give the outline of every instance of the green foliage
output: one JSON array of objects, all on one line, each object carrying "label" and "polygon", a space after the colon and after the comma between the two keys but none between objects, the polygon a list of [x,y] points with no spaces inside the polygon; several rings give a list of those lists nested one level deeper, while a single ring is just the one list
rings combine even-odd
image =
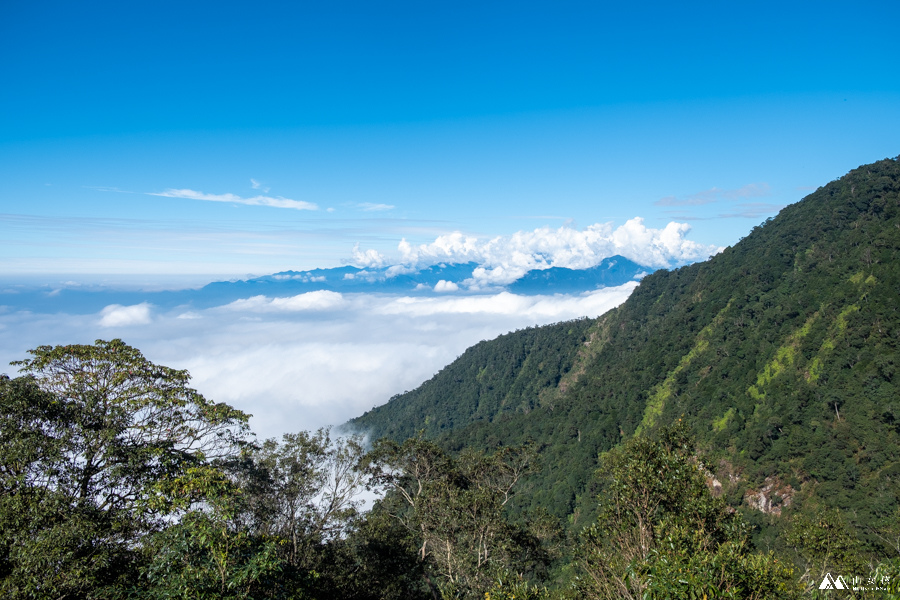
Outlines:
[{"label": "green foliage", "polygon": [[900,559],[895,559],[879,564],[872,575],[873,582],[882,589],[873,594],[876,598],[882,598],[886,600],[900,600]]},{"label": "green foliage", "polygon": [[542,586],[532,585],[521,577],[507,573],[497,577],[490,587],[484,594],[484,600],[551,600],[554,598],[561,598],[562,594],[556,593],[552,593]]},{"label": "green foliage", "polygon": [[846,578],[853,576],[866,576],[870,570],[863,557],[863,547],[853,532],[848,529],[839,511],[831,510],[818,512],[812,518],[801,514],[795,516],[786,537],[787,543],[795,549],[799,555],[801,564],[805,570],[801,578],[806,584],[808,591],[816,589],[826,573],[839,573]]},{"label": "green foliage", "polygon": [[328,430],[322,429],[314,433],[303,432],[284,435],[281,443],[273,439],[266,440],[261,446],[248,449],[242,460],[233,461],[228,469],[240,484],[245,497],[244,510],[241,517],[247,526],[263,535],[272,536],[286,541],[287,562],[295,567],[312,568],[315,563],[313,555],[323,541],[334,540],[347,531],[357,516],[358,501],[354,499],[366,488],[367,480],[362,463],[365,452],[360,437],[351,437],[333,440]]},{"label": "green foliage", "polygon": [[530,532],[509,522],[504,513],[504,508],[520,482],[533,468],[534,449],[530,447],[504,448],[490,455],[468,451],[454,459],[431,443],[419,438],[409,438],[402,445],[384,438],[376,444],[370,456],[376,483],[385,486],[390,493],[381,506],[402,524],[417,543],[419,558],[434,576],[434,588],[447,597],[475,598],[489,585],[497,570],[509,570],[520,573],[531,572],[546,562],[540,543]]},{"label": "green foliage", "polygon": [[[427,383],[354,421],[359,426],[401,441],[420,428],[441,447],[455,452],[467,447],[488,450],[534,440],[539,447],[542,467],[508,506],[517,515],[542,505],[576,532],[596,516],[592,475],[597,457],[635,434],[681,418],[706,448],[734,479],[724,479],[726,497],[736,507],[749,495],[771,484],[782,489],[791,481],[789,512],[815,506],[841,510],[876,560],[881,547],[874,530],[897,506],[900,489],[900,313],[900,161],[886,160],[859,168],[829,184],[754,229],[745,239],[704,262],[647,276],[624,304],[593,321],[557,325],[518,332],[475,346]],[[530,397],[515,396],[516,402],[530,410],[510,410],[508,399],[520,380],[531,382]],[[564,356],[558,377],[541,379],[535,367]]]},{"label": "green foliage", "polygon": [[332,543],[333,552],[323,553],[318,569],[319,577],[312,584],[315,591],[312,595],[318,599],[333,598],[337,600],[353,599],[358,600],[402,599],[407,600],[432,600],[433,595],[428,583],[429,579],[425,569],[426,565],[419,560],[417,541],[414,535],[386,510],[377,504],[348,534],[345,540]]},{"label": "green foliage", "polygon": [[27,439],[39,447],[54,447],[55,455],[44,453],[25,476],[25,484],[48,488],[69,498],[75,504],[93,507],[110,515],[121,514],[120,527],[132,530],[135,535],[152,529],[161,523],[153,518],[164,512],[164,504],[151,502],[156,482],[183,474],[186,469],[209,460],[229,455],[239,447],[246,432],[248,416],[226,405],[208,401],[188,386],[189,374],[151,363],[137,350],[119,340],[99,341],[95,345],[43,346],[31,351],[33,358],[16,362],[52,400],[52,409],[41,415],[15,413],[22,408],[20,404],[9,405],[7,419],[32,419],[31,426],[36,433]]},{"label": "green foliage", "polygon": [[122,535],[106,515],[88,506],[72,506],[68,497],[39,487],[3,494],[0,498],[0,596],[13,599],[72,598],[112,598],[137,576],[137,558],[125,543]]},{"label": "green foliage", "polygon": [[4,375],[0,381],[0,569],[3,579],[0,588],[7,597],[109,598],[127,582],[135,581],[140,560],[138,548],[146,535],[167,527],[166,517],[186,510],[159,483],[181,480],[216,457],[224,457],[237,449],[246,430],[247,416],[225,405],[209,402],[187,385],[188,373],[155,365],[118,339],[89,346],[43,346],[31,351],[32,358],[17,363],[27,375],[11,380]]},{"label": "green foliage", "polygon": [[351,422],[354,428],[366,430],[373,440],[386,436],[399,441],[415,436],[420,429],[432,436],[477,422],[491,423],[504,416],[529,413],[540,406],[542,391],[555,387],[572,368],[580,346],[584,343],[591,321],[587,319],[536,328],[529,328],[500,336],[489,342],[482,342],[466,350],[464,354],[418,389],[392,398],[389,404],[374,408]]},{"label": "green foliage", "polygon": [[190,495],[200,493],[210,506],[208,510],[193,510],[186,513],[178,522],[144,541],[144,551],[150,559],[142,574],[147,584],[140,596],[155,599],[187,599],[216,598],[241,599],[282,596],[276,593],[285,583],[275,581],[282,568],[276,541],[270,538],[254,535],[246,529],[233,527],[234,518],[241,500],[239,493],[219,472],[193,473]]},{"label": "green foliage", "polygon": [[3,375],[0,379],[0,593],[7,598],[73,597],[104,597],[109,587],[128,578],[134,572],[132,551],[122,543],[128,538],[120,513],[110,513],[88,502],[73,503],[70,496],[52,485],[70,453],[68,426],[74,419],[70,407],[39,387],[34,379],[26,377],[11,379]]},{"label": "green foliage", "polygon": [[791,570],[772,556],[752,553],[746,528],[738,514],[728,509],[722,499],[713,497],[707,487],[701,464],[693,454],[693,443],[685,428],[680,425],[662,429],[656,439],[637,437],[603,456],[601,471],[603,482],[600,515],[596,523],[582,533],[579,563],[583,573],[577,587],[581,596],[587,598],[788,598],[800,595]]}]

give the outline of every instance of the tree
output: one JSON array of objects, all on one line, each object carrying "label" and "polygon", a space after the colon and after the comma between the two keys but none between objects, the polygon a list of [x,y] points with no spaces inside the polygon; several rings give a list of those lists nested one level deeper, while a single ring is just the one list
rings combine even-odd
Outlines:
[{"label": "tree", "polygon": [[424,577],[424,564],[417,559],[417,546],[409,531],[378,505],[361,517],[355,520],[347,535],[319,545],[316,550],[315,576],[308,578],[307,588],[310,596],[320,600],[432,600],[433,596]]},{"label": "tree", "polygon": [[295,581],[283,576],[284,562],[278,554],[278,540],[269,536],[259,535],[242,525],[236,517],[246,500],[233,481],[220,469],[210,466],[193,467],[179,478],[162,482],[159,487],[165,497],[174,499],[175,504],[185,507],[202,504],[185,512],[178,522],[144,539],[143,551],[148,560],[142,571],[143,580],[140,591],[143,597],[162,600],[225,599],[243,600],[248,598],[289,597]]},{"label": "tree", "polygon": [[420,438],[411,438],[401,444],[385,439],[378,441],[371,454],[376,483],[387,487],[388,495],[383,505],[417,540],[419,557],[440,581],[432,586],[440,589],[444,595],[474,597],[486,590],[498,571],[523,571],[532,562],[542,560],[540,545],[528,532],[508,522],[504,514],[504,507],[513,495],[515,486],[534,468],[535,451],[533,447],[504,448],[489,456],[469,450],[454,460],[433,444]]},{"label": "tree", "polygon": [[249,416],[227,405],[210,402],[188,386],[188,373],[156,365],[121,340],[97,341],[95,345],[43,346],[30,351],[32,358],[15,363],[26,376],[0,380],[0,561],[6,596],[109,597],[108,587],[135,572],[138,546],[145,535],[169,525],[171,517],[190,509],[162,493],[161,482],[178,480],[193,468],[199,468],[235,453],[243,442]]},{"label": "tree", "polygon": [[848,529],[840,512],[836,510],[820,511],[811,517],[799,513],[793,517],[790,528],[786,536],[786,542],[797,551],[805,570],[800,579],[806,586],[807,591],[815,590],[827,572],[838,572],[848,577],[852,575],[864,575],[868,570],[863,555],[863,546],[852,531]]},{"label": "tree", "polygon": [[[64,449],[51,464],[45,463],[34,474],[34,482],[62,493],[77,503],[90,504],[103,511],[149,517],[156,511],[148,511],[148,502],[155,482],[183,473],[186,468],[234,454],[248,432],[248,415],[225,404],[208,401],[188,384],[190,377],[187,372],[153,364],[138,351],[118,339],[110,341],[97,340],[94,345],[42,346],[29,351],[33,358],[12,363],[21,367],[20,371],[32,376],[40,389],[50,394],[62,405],[56,414],[63,420],[49,421],[43,425]],[[136,532],[143,531],[153,523],[142,518],[132,524]]]},{"label": "tree", "polygon": [[[159,498],[170,499],[180,507],[191,507],[176,524],[149,538],[145,552],[150,560],[143,572],[149,598],[292,598],[296,597],[376,599],[386,587],[401,592],[392,597],[412,597],[402,582],[406,573],[395,571],[394,566],[404,567],[402,546],[393,539],[379,545],[379,551],[395,555],[387,561],[363,547],[381,533],[361,522],[356,498],[366,487],[367,475],[361,464],[365,452],[359,437],[333,439],[326,428],[313,433],[305,432],[284,435],[281,442],[271,438],[260,445],[248,444],[241,454],[216,466],[208,465],[190,469],[184,476],[158,483]],[[361,578],[361,573],[384,580],[401,580],[376,590]]]},{"label": "tree", "polygon": [[286,540],[288,562],[295,567],[311,568],[311,552],[320,543],[338,538],[345,533],[358,513],[359,501],[355,500],[366,488],[368,477],[361,463],[365,454],[361,436],[332,439],[328,429],[321,429],[314,433],[304,432],[284,435],[281,443],[274,439],[266,440],[261,446],[249,448],[243,459],[230,465],[229,470],[236,478],[246,498],[244,518],[250,528],[260,534]]},{"label": "tree", "polygon": [[67,459],[66,426],[72,419],[70,407],[39,387],[32,377],[22,377],[11,379],[4,375],[0,379],[0,596],[12,598],[56,597],[83,597],[96,593],[99,597],[112,595],[103,591],[134,574],[134,554],[124,543],[123,531],[112,526],[106,514],[89,503],[74,504],[69,496],[52,486],[58,466]]},{"label": "tree", "polygon": [[713,497],[706,485],[700,461],[695,457],[692,438],[681,423],[661,429],[656,438],[637,437],[602,457],[601,475],[605,483],[600,497],[601,513],[596,523],[583,533],[579,553],[581,573],[580,592],[587,598],[747,598],[793,598],[800,592],[791,576],[793,571],[771,555],[759,555],[751,552],[747,530],[739,515],[728,508],[722,499]]}]

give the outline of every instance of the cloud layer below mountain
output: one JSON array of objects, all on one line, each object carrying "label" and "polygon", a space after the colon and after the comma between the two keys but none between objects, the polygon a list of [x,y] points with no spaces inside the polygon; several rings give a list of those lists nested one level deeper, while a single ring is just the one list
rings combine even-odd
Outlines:
[{"label": "cloud layer below mountain", "polygon": [[[210,399],[226,402],[254,415],[251,425],[260,437],[340,423],[388,400],[392,395],[417,387],[473,344],[519,328],[587,316],[597,316],[627,299],[637,282],[578,295],[522,296],[506,292],[480,296],[456,295],[424,298],[400,295],[311,292],[288,298],[253,297],[205,310],[160,310],[146,303],[129,306],[109,306],[94,315],[37,314],[20,311],[0,312],[0,359],[4,363],[25,357],[25,350],[44,344],[85,343],[118,337],[141,350],[152,361],[192,372],[194,386]],[[0,370],[14,375],[12,366]]]},{"label": "cloud layer below mountain", "polygon": [[[530,271],[558,267],[583,270],[601,264],[604,259],[618,254],[646,267],[672,267],[709,257],[719,249],[686,239],[690,226],[673,222],[660,229],[648,228],[639,217],[619,226],[596,224],[580,230],[572,227],[544,228],[485,239],[455,232],[418,245],[402,240],[396,256],[386,256],[374,249],[354,249],[353,262],[368,271],[344,274],[344,278],[374,278],[367,292],[321,290],[280,297],[272,286],[244,287],[243,296],[223,296],[212,304],[196,302],[189,293],[175,301],[154,303],[153,296],[110,296],[77,316],[71,299],[57,292],[16,303],[17,294],[7,295],[8,306],[0,308],[0,362],[24,358],[26,350],[43,344],[91,343],[98,338],[120,338],[143,351],[152,361],[192,372],[196,388],[212,399],[227,402],[253,415],[252,428],[263,437],[344,422],[404,391],[417,387],[474,343],[520,328],[604,313],[626,299],[638,281],[578,294],[522,295],[501,289]],[[441,264],[438,280],[411,285],[409,292],[387,286],[393,275],[411,275]],[[182,190],[166,191],[169,196],[203,200],[237,202],[234,197],[214,196]],[[447,268],[445,263],[476,264],[473,270]],[[325,278],[326,272],[299,275],[313,282]],[[44,302],[58,296],[58,302]]]}]

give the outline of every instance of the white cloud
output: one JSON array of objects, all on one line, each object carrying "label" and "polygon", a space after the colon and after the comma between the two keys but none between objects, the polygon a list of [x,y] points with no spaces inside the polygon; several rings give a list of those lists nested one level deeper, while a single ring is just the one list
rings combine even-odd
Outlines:
[{"label": "white cloud", "polygon": [[168,189],[163,192],[157,193],[150,193],[149,195],[207,201],[235,203],[240,204],[304,210],[318,210],[318,206],[314,203],[303,201],[298,201],[281,197],[257,196],[245,198],[229,193],[216,195],[188,189]]},{"label": "white cloud", "polygon": [[268,193],[271,189],[267,186],[265,186],[260,182],[252,178],[250,180],[252,189],[261,189],[264,193]]},{"label": "white cloud", "polygon": [[101,318],[99,322],[100,326],[105,327],[114,327],[136,325],[143,325],[151,322],[150,306],[147,302],[135,305],[125,306],[115,304],[107,306],[101,311]]},{"label": "white cloud", "polygon": [[352,251],[352,263],[363,268],[379,268],[385,266],[386,262],[385,257],[379,252],[373,249],[369,249],[365,251],[361,251],[358,243],[356,243]]},{"label": "white cloud", "polygon": [[[347,421],[396,394],[419,386],[475,343],[515,329],[585,316],[597,316],[625,300],[636,283],[575,296],[520,296],[508,293],[424,298],[393,295],[313,293],[282,299],[253,297],[218,308],[152,314],[153,326],[128,329],[122,337],[156,363],[190,371],[193,386],[210,399],[225,402],[254,415],[250,425],[261,438]],[[92,343],[96,339],[114,337],[93,315],[46,315],[17,312],[0,313],[0,364],[25,357],[25,350],[44,344]],[[150,305],[133,307],[111,306],[104,310],[104,318],[119,319],[118,326],[150,318]]]},{"label": "white cloud", "polygon": [[434,292],[453,292],[458,291],[459,287],[456,283],[449,281],[444,280],[440,280],[434,287]]},{"label": "white cloud", "polygon": [[601,289],[580,295],[524,296],[506,292],[490,295],[471,295],[459,297],[445,298],[398,297],[373,309],[379,314],[390,315],[405,315],[409,317],[430,317],[438,315],[496,315],[511,316],[518,315],[525,319],[546,323],[556,319],[569,319],[584,315],[598,316],[621,303],[638,286],[637,282],[630,282],[621,286]]},{"label": "white cloud", "polygon": [[[687,239],[690,228],[689,224],[672,222],[661,229],[648,228],[642,219],[637,217],[616,228],[609,224],[595,224],[581,230],[566,225],[558,228],[545,227],[484,240],[458,232],[438,236],[434,242],[414,246],[404,239],[398,245],[398,269],[422,268],[444,262],[457,263],[474,262],[479,264],[470,280],[463,282],[472,290],[482,290],[512,282],[530,270],[557,267],[580,269],[593,267],[609,256],[621,255],[640,264],[653,267],[671,267],[705,259],[719,251],[718,247],[700,244]],[[374,250],[361,251],[357,245],[353,253],[353,263],[363,267],[378,267],[390,263],[389,258]]]},{"label": "white cloud", "polygon": [[331,291],[323,290],[305,293],[290,297],[276,298],[270,298],[260,295],[245,299],[240,299],[222,307],[221,310],[256,312],[276,312],[317,311],[335,309],[343,303],[343,294]]}]

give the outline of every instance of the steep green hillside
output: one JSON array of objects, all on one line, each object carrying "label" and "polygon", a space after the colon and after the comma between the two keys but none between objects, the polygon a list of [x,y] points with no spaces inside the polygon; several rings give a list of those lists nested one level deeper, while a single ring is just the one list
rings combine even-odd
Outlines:
[{"label": "steep green hillside", "polygon": [[478,343],[416,390],[395,396],[386,404],[375,408],[351,422],[377,436],[401,440],[415,436],[422,429],[431,437],[480,421],[492,422],[502,415],[517,411],[526,414],[538,405],[540,395],[555,389],[564,375],[569,372],[593,322],[587,318],[538,328],[529,328]]},{"label": "steep green hillside", "polygon": [[[531,438],[540,444],[544,470],[530,482],[532,492],[519,495],[520,508],[542,506],[578,525],[594,506],[590,484],[598,455],[638,432],[682,418],[718,462],[710,466],[731,503],[757,506],[772,514],[798,505],[839,507],[864,532],[897,506],[900,481],[900,162],[886,160],[857,169],[825,186],[753,230],[744,240],[704,263],[649,275],[623,305],[594,321],[539,328],[478,345],[423,386],[353,421],[373,434],[403,438],[422,428],[449,448],[509,446]],[[557,341],[537,344],[542,335]]]}]

